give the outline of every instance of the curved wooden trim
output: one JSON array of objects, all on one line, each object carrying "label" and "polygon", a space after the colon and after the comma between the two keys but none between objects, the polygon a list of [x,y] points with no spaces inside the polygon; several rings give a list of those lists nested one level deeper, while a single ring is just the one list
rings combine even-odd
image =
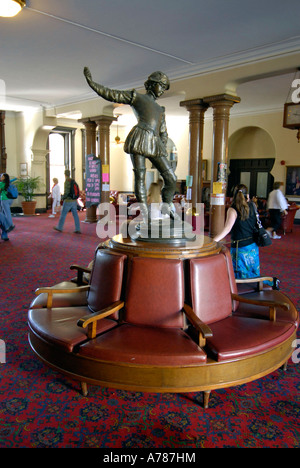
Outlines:
[{"label": "curved wooden trim", "polygon": [[157,258],[166,258],[170,259],[175,258],[185,259],[218,254],[221,249],[219,245],[207,236],[197,235],[195,241],[186,241],[181,244],[172,246],[172,244],[162,243],[155,243],[139,241],[134,241],[129,238],[124,238],[120,233],[102,244],[106,247],[111,250],[131,256],[139,256]]},{"label": "curved wooden trim", "polygon": [[37,356],[47,365],[74,380],[110,388],[124,389],[130,391],[138,391],[162,393],[172,393],[206,391],[240,385],[265,376],[282,366],[291,357],[293,350],[292,343],[296,338],[296,331],[288,340],[265,352],[246,358],[223,362],[217,362],[209,359],[207,363],[197,366],[177,366],[172,367],[162,366],[161,367],[102,361],[89,358],[82,356],[78,353],[68,353],[56,348],[37,335],[31,330],[29,336],[29,340],[31,347]]}]

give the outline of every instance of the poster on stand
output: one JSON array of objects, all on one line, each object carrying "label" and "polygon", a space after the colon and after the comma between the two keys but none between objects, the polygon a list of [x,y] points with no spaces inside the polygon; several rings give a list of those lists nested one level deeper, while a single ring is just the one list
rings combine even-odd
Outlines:
[{"label": "poster on stand", "polygon": [[88,208],[94,205],[98,205],[101,201],[101,160],[93,154],[86,155],[86,207]]}]

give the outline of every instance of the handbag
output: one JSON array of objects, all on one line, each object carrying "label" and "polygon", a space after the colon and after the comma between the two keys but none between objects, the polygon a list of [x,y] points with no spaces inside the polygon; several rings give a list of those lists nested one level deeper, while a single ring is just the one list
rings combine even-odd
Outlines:
[{"label": "handbag", "polygon": [[263,227],[260,220],[259,215],[255,206],[256,218],[256,226],[254,227],[253,238],[255,242],[259,247],[263,247],[268,246],[272,244],[272,240],[268,233],[267,232]]}]

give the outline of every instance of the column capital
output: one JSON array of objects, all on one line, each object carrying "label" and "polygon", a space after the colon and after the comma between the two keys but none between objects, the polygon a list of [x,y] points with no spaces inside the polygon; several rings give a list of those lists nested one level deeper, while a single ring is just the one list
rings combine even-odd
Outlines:
[{"label": "column capital", "polygon": [[85,130],[89,132],[95,132],[96,130],[97,125],[95,121],[93,121],[88,118],[83,118],[85,119],[79,119],[78,122],[83,123],[85,127]]},{"label": "column capital", "polygon": [[192,108],[198,108],[201,110],[205,110],[208,108],[208,104],[204,102],[205,101],[201,98],[195,98],[197,99],[193,99],[179,102],[181,107],[186,107],[188,110]]},{"label": "column capital", "polygon": [[238,103],[242,100],[237,96],[231,95],[225,93],[217,95],[209,96],[203,98],[204,103],[212,107],[219,105],[227,105],[230,107],[236,103]]},{"label": "column capital", "polygon": [[109,126],[112,122],[117,120],[117,117],[105,115],[98,115],[100,116],[96,116],[79,119],[78,122],[82,123],[85,125],[91,124],[95,125],[104,124],[109,124]]},{"label": "column capital", "polygon": [[102,115],[97,117],[93,117],[90,119],[93,119],[97,124],[98,125],[112,125],[110,124],[114,121],[117,121],[117,117],[111,116]]}]

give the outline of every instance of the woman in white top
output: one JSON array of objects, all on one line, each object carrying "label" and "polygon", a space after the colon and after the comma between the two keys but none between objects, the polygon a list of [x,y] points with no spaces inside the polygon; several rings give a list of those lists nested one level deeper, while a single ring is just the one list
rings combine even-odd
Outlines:
[{"label": "woman in white top", "polygon": [[281,182],[275,182],[273,187],[273,191],[271,191],[269,195],[267,204],[270,216],[271,226],[267,228],[267,231],[272,238],[272,234],[274,239],[280,239],[281,237],[276,234],[276,230],[277,231],[281,224],[281,220],[282,214],[287,214],[288,204],[281,190],[283,183]]},{"label": "woman in white top", "polygon": [[55,217],[56,214],[59,210],[61,199],[61,194],[60,187],[58,184],[58,180],[57,178],[53,178],[53,181],[54,185],[53,185],[51,194],[49,195],[49,199],[51,196],[53,200],[52,205],[52,214],[48,217]]}]

